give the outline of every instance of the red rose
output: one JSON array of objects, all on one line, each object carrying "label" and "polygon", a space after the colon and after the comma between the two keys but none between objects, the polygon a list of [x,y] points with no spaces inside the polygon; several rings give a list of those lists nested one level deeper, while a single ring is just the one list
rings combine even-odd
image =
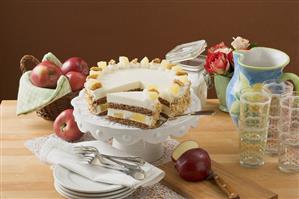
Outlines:
[{"label": "red rose", "polygon": [[209,48],[208,50],[208,54],[218,52],[218,51],[222,52],[226,54],[228,59],[231,65],[232,64],[233,66],[233,58],[232,49],[226,46],[224,42],[220,42],[222,43],[216,44],[216,45]]},{"label": "red rose", "polygon": [[230,67],[230,63],[226,54],[222,52],[218,51],[219,52],[212,53],[208,53],[206,60],[206,62],[204,66],[206,70],[210,73],[214,73],[216,74],[223,75],[227,73]]}]

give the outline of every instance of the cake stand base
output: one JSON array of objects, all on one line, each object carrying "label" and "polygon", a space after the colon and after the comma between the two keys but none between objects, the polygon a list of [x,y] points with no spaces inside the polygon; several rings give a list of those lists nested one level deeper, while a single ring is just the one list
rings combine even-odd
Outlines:
[{"label": "cake stand base", "polygon": [[[109,120],[104,116],[98,116],[91,113],[88,108],[88,105],[85,99],[85,94],[82,90],[80,94],[71,101],[74,110],[73,114],[80,130],[80,131],[85,133],[90,132],[93,137],[100,140],[105,141],[113,139],[112,146],[128,153],[142,158],[149,162],[154,162],[160,159],[164,152],[164,148],[162,144],[165,141],[171,136],[180,137],[190,130],[189,129],[198,125],[199,116],[194,116],[178,117],[177,119],[168,121],[158,128],[148,129],[142,129],[128,126],[116,123]],[[191,89],[191,102],[189,107],[187,108],[186,113],[201,110],[201,105],[200,101]]]},{"label": "cake stand base", "polygon": [[134,144],[130,145],[126,145],[119,142],[115,139],[113,139],[112,146],[122,151],[124,151],[132,155],[137,156],[142,158],[146,161],[149,162],[153,162],[158,160],[162,157],[164,148],[163,149],[162,143],[154,144],[149,143],[142,141],[143,140],[137,142]]}]

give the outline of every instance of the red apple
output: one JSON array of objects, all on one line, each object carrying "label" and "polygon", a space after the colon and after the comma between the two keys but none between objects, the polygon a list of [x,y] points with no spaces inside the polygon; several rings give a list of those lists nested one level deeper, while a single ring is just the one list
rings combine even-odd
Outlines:
[{"label": "red apple", "polygon": [[199,144],[196,141],[190,140],[186,141],[185,141],[181,143],[174,149],[172,153],[171,158],[173,162],[176,162],[182,154],[191,149],[195,148],[199,148]]},{"label": "red apple", "polygon": [[73,92],[76,91],[80,90],[84,87],[85,79],[86,81],[86,76],[81,73],[73,71],[71,71],[67,73],[66,76],[68,78],[71,88]]},{"label": "red apple", "polygon": [[87,64],[82,58],[78,57],[72,57],[70,58],[64,62],[61,68],[63,73],[64,74],[69,73],[67,72],[74,71],[79,72],[87,76],[89,72],[89,68]]},{"label": "red apple", "polygon": [[188,181],[199,181],[203,180],[207,178],[211,172],[211,160],[208,154],[204,149],[199,148],[195,148],[187,151],[176,161],[175,167],[179,173],[180,177]]},{"label": "red apple", "polygon": [[59,114],[58,116],[55,120],[53,125],[56,135],[64,140],[71,142],[80,139],[83,134],[79,129],[75,121],[73,114],[73,109],[67,109]]},{"label": "red apple", "polygon": [[32,71],[30,75],[30,79],[33,85],[40,87],[47,88],[56,88],[57,82],[57,81],[62,74],[62,72],[60,68],[54,64],[48,61],[44,61],[40,63],[32,70]]}]

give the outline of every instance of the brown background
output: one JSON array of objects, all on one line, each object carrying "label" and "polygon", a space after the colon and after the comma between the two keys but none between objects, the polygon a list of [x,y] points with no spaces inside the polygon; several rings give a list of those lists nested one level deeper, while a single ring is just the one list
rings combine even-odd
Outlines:
[{"label": "brown background", "polygon": [[[49,51],[54,52],[62,61],[71,56],[81,56],[92,66],[99,60],[107,60],[111,58],[116,58],[120,55],[124,55],[141,58],[145,55],[151,58],[162,57],[171,49],[178,44],[199,39],[206,39],[209,46],[224,40],[229,45],[232,37],[240,35],[257,42],[261,46],[268,46],[280,49],[289,54],[291,58],[291,62],[286,70],[299,74],[299,1],[127,1],[77,1],[71,0],[63,1],[53,0],[41,1],[33,0],[5,1],[1,0],[0,5],[0,29],[1,92],[0,99],[16,99],[19,79],[21,75],[19,69],[19,59],[25,54],[32,54],[41,59],[43,55]],[[212,89],[209,97],[215,97]]]}]

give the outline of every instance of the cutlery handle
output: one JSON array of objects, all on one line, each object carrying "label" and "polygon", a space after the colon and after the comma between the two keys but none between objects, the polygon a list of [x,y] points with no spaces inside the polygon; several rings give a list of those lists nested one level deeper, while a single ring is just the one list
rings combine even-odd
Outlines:
[{"label": "cutlery handle", "polygon": [[173,117],[171,117],[171,119],[173,118],[182,117],[180,116],[185,116],[200,115],[211,115],[215,114],[215,111],[213,110],[199,110],[201,111],[197,111],[186,113],[182,113],[184,114],[177,115]]},{"label": "cutlery handle", "polygon": [[96,156],[96,160],[98,161],[93,161],[92,164],[97,166],[101,166],[101,167],[114,170],[119,171],[131,176],[132,177],[138,180],[143,180],[145,177],[145,171],[140,168],[135,168],[119,167],[115,165],[112,165],[108,163],[102,162],[99,156]]},{"label": "cutlery handle", "polygon": [[215,173],[214,172],[213,178],[220,189],[226,194],[229,199],[238,199],[240,198],[238,194],[235,192],[234,191],[230,185],[228,184],[221,178]]},{"label": "cutlery handle", "polygon": [[211,115],[215,114],[215,111],[213,110],[203,110],[199,111],[191,112],[190,115]]},{"label": "cutlery handle", "polygon": [[102,157],[97,156],[96,157],[90,164],[102,167],[109,169],[115,170],[123,172],[126,172],[127,170],[126,168],[111,164],[104,162],[103,161],[101,158]]},{"label": "cutlery handle", "polygon": [[127,169],[140,169],[140,166],[137,164],[138,165],[134,164],[130,164],[117,160],[113,158],[109,157],[106,156],[105,158],[123,167]]},{"label": "cutlery handle", "polygon": [[131,156],[133,157],[127,156],[115,156],[103,154],[100,154],[103,156],[107,158],[111,158],[115,159],[122,160],[135,163],[142,165],[146,164],[145,163],[145,162],[142,158],[138,157]]}]

